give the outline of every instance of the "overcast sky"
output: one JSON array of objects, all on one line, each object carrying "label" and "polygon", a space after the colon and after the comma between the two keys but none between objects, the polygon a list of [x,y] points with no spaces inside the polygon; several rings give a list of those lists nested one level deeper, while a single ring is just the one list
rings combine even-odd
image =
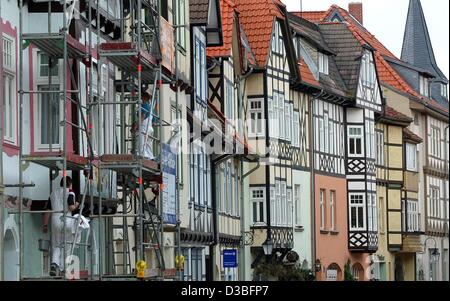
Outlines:
[{"label": "overcast sky", "polygon": [[[397,56],[400,57],[407,14],[409,4],[409,0],[359,0],[363,3],[364,15],[364,26],[373,34],[390,50]],[[449,79],[449,0],[422,0],[422,5],[430,34],[437,62],[440,68]],[[304,11],[318,10],[327,10],[333,3],[347,9],[349,2],[359,2],[355,0],[302,0],[303,8]],[[298,11],[300,8],[300,0],[282,0],[287,6],[289,11]]]}]

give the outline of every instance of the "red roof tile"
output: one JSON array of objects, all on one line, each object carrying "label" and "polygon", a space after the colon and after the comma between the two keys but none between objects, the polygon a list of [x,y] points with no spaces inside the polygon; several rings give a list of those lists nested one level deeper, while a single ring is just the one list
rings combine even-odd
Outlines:
[{"label": "red roof tile", "polygon": [[385,106],[385,117],[389,118],[387,119],[395,120],[401,122],[407,123],[411,123],[413,120],[409,117],[397,111],[391,107],[387,106]]},{"label": "red roof tile", "polygon": [[268,58],[272,33],[273,23],[275,18],[285,19],[278,6],[283,6],[285,5],[278,0],[235,0],[238,11],[240,15],[240,19],[252,49],[255,55],[258,65],[265,66]]},{"label": "red roof tile", "polygon": [[423,139],[417,135],[415,134],[407,128],[404,128],[403,131],[404,139],[412,141],[418,144],[422,143],[423,141]]},{"label": "red roof tile", "polygon": [[217,47],[207,47],[207,55],[213,57],[223,57],[231,55],[232,47],[233,28],[234,20],[235,8],[235,4],[233,0],[220,0],[222,24],[223,42],[223,46]]},{"label": "red roof tile", "polygon": [[326,15],[327,11],[307,11],[305,12],[290,12],[293,14],[299,17],[307,20],[313,23],[318,23],[324,20],[324,19]]},{"label": "red roof tile", "polygon": [[[338,10],[340,14],[348,24],[349,29],[351,30],[357,40],[363,45],[367,44],[376,50],[375,55],[376,65],[380,81],[399,91],[410,95],[421,100],[434,109],[440,110],[448,114],[449,110],[445,108],[435,101],[422,96],[413,89],[391,66],[383,57],[384,56],[399,60],[394,54],[390,51],[373,35],[364,27],[355,20],[349,13],[349,12],[337,5],[332,5],[328,11],[323,16],[323,21],[330,17],[335,10]],[[313,15],[313,12],[304,12],[305,16]]]},{"label": "red roof tile", "polygon": [[299,67],[301,78],[302,81],[309,85],[316,87],[320,87],[320,83],[316,80],[309,68],[307,64],[305,63],[303,59],[302,58],[299,62]]}]

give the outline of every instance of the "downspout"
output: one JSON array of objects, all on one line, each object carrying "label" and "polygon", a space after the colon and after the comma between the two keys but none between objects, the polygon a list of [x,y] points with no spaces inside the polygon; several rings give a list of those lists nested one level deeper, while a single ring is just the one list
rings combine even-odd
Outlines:
[{"label": "downspout", "polygon": [[314,100],[319,99],[324,95],[324,90],[323,89],[316,95],[312,94],[312,99],[310,103],[309,118],[309,134],[311,143],[310,152],[311,175],[310,188],[311,190],[310,195],[311,197],[310,202],[311,206],[310,210],[311,218],[311,254],[312,258],[311,265],[311,270],[316,277],[315,263],[317,259],[317,253],[316,242],[317,244],[316,235],[316,219],[315,212],[316,214],[315,205],[315,187],[316,189],[315,180],[315,157],[314,153],[315,149],[315,144],[314,117],[313,119],[314,111]]},{"label": "downspout", "polygon": [[215,248],[219,243],[218,215],[217,204],[217,196],[215,188],[216,186],[216,170],[217,166],[233,157],[233,155],[223,155],[211,161],[211,185],[212,191],[211,198],[212,202],[213,218],[213,242],[209,245],[210,253],[210,277],[213,279],[207,279],[207,281],[214,281],[215,253],[216,255]]},{"label": "downspout", "polygon": [[[1,121],[0,128],[0,281],[4,280],[3,256],[4,250],[4,246],[3,242],[4,238],[4,204],[3,195],[4,191],[3,174],[3,136],[4,138],[3,131],[3,125],[4,123],[2,119],[3,113],[0,117],[0,123]],[[0,22],[2,22],[2,17],[1,19],[2,11],[2,1],[0,1]],[[0,101],[0,112],[4,112],[3,101]],[[3,61],[2,63],[3,56],[0,56],[0,66],[3,66]],[[4,89],[0,87],[0,91]],[[0,94],[3,95],[3,93]],[[2,50],[3,53],[3,49]]]}]

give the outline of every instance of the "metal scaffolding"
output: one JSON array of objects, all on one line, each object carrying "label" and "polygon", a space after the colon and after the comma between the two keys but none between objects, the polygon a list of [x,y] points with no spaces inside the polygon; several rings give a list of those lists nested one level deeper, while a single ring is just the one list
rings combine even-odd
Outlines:
[{"label": "metal scaffolding", "polygon": [[[25,255],[24,232],[24,215],[41,213],[62,214],[64,220],[76,220],[75,236],[71,242],[66,236],[67,224],[63,221],[63,254],[73,256],[76,250],[83,248],[85,279],[97,280],[110,279],[136,279],[136,261],[148,261],[148,252],[155,252],[158,274],[145,275],[146,279],[164,279],[166,266],[163,253],[164,227],[162,199],[162,177],[160,159],[151,160],[143,156],[143,146],[139,134],[149,131],[143,128],[143,93],[151,88],[150,119],[146,126],[154,126],[156,134],[145,139],[152,139],[155,157],[161,157],[164,128],[172,125],[162,119],[162,106],[160,102],[160,90],[165,83],[173,83],[173,78],[164,75],[161,63],[160,32],[160,0],[137,0],[121,1],[120,17],[113,21],[120,22],[120,38],[114,41],[102,38],[101,26],[102,21],[100,1],[84,0],[86,14],[81,16],[87,24],[85,34],[86,43],[82,44],[70,34],[69,28],[74,18],[69,18],[77,1],[61,0],[62,11],[52,12],[52,2],[48,1],[48,33],[24,33],[23,22],[24,0],[19,0],[19,45],[32,44],[48,57],[48,84],[45,90],[24,90],[24,52],[19,50],[19,185],[19,209],[15,213],[19,215],[19,280],[32,280],[24,272]],[[26,189],[33,189],[24,182],[24,164],[34,163],[49,168],[49,187],[52,192],[52,182],[59,176],[63,176],[64,200],[68,197],[66,175],[78,173],[85,178],[85,185],[80,204],[80,215],[75,218],[70,214],[66,200],[63,211],[42,211],[25,210],[22,206]],[[54,139],[54,122],[50,113],[47,121],[49,149],[44,153],[25,153],[24,143],[23,108],[25,95],[38,95],[38,102],[53,101],[63,108],[61,119],[57,120],[59,139]],[[114,64],[114,75],[120,74],[120,79],[114,82],[114,95],[121,96],[115,99],[107,99],[102,90],[104,65]],[[105,108],[112,108],[114,124],[112,147],[107,147],[108,138],[101,133],[101,122],[109,111]],[[86,208],[89,214],[91,228],[84,242],[76,242],[80,232],[80,218]],[[63,63],[59,77],[62,89],[54,89],[51,73],[52,65]],[[80,138],[78,149],[69,149],[68,136],[69,131],[76,131]],[[54,13],[62,14],[62,26],[58,33],[52,32],[52,17]],[[103,194],[102,173],[107,174],[111,182],[107,199]],[[68,117],[68,104],[77,108],[78,122]],[[81,80],[80,64],[86,65],[85,82]],[[65,260],[61,269],[66,272],[71,268]],[[104,208],[111,203],[115,209],[112,213]],[[82,91],[87,91],[86,104],[83,104]],[[68,279],[62,275],[55,277],[42,277],[50,279]],[[98,246],[98,262],[94,258],[95,246]],[[154,200],[148,201],[149,190],[153,192]],[[115,238],[115,230],[121,233],[122,239]],[[98,263],[98,268],[94,270],[94,260]],[[113,186],[118,189],[113,196]],[[97,80],[97,92],[93,87]],[[95,77],[95,62],[98,73]]]}]

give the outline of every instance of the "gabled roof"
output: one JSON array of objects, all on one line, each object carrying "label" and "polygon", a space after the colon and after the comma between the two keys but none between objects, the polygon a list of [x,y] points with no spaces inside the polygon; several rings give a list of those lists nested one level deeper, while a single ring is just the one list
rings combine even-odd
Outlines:
[{"label": "gabled roof", "polygon": [[285,19],[279,7],[285,7],[281,1],[277,0],[236,0],[236,5],[240,15],[240,19],[251,47],[255,55],[257,62],[260,67],[266,66],[270,50],[270,43],[272,34],[274,18]]},{"label": "gabled roof", "polygon": [[[362,43],[369,45],[375,50],[375,60],[379,78],[382,83],[400,92],[412,96],[414,99],[422,101],[426,105],[447,115],[448,115],[448,109],[444,107],[434,100],[425,98],[415,91],[394,69],[385,58],[386,57],[392,58],[394,60],[400,60],[390,51],[373,35],[363,26],[351,16],[349,12],[337,5],[332,5],[326,12],[322,22],[328,21],[334,14],[338,13],[345,23],[349,25],[349,29],[353,32],[354,36]],[[303,15],[308,17],[311,13],[307,12]]]},{"label": "gabled roof", "polygon": [[412,65],[431,71],[438,79],[448,84],[448,80],[446,77],[437,65],[431,41],[424,14],[420,0],[410,0],[406,25],[404,36],[401,58]]},{"label": "gabled roof", "polygon": [[362,54],[363,52],[363,46],[360,40],[349,29],[348,24],[331,22],[327,23],[321,23],[319,26],[320,30],[328,45],[336,54],[335,59],[339,72],[347,88],[352,94],[356,95],[356,91],[359,83],[359,74]]},{"label": "gabled roof", "polygon": [[220,7],[222,22],[223,46],[209,47],[207,49],[207,55],[213,57],[226,57],[231,55],[232,47],[233,30],[235,17],[235,9],[236,7],[232,0],[220,0]]},{"label": "gabled roof", "polygon": [[206,25],[208,22],[209,0],[190,0],[189,3],[189,9],[190,24],[193,25]]}]

